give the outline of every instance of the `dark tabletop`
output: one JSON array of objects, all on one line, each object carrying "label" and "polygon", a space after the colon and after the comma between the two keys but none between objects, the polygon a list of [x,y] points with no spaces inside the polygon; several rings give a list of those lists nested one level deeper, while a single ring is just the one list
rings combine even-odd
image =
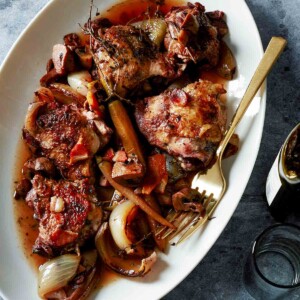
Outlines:
[{"label": "dark tabletop", "polygon": [[[290,131],[300,120],[300,0],[246,0],[255,19],[265,48],[272,35],[278,35],[288,39],[288,45],[283,54],[269,76],[267,86],[267,107],[263,135],[257,160],[249,182],[240,202],[233,216],[220,237],[206,256],[187,278],[163,299],[165,300],[178,299],[182,300],[187,299],[252,299],[244,288],[242,280],[243,267],[252,242],[261,231],[275,222],[268,210],[265,198],[265,184],[268,173],[283,142]],[[35,15],[48,1],[44,0],[0,0],[0,64],[15,40],[24,28]],[[290,216],[288,221],[300,225],[300,215]],[[292,299],[300,299],[300,294]]]}]

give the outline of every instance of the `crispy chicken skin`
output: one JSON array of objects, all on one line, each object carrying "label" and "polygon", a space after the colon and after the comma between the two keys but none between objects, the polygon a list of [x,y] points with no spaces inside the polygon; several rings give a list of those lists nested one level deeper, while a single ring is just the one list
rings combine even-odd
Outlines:
[{"label": "crispy chicken skin", "polygon": [[176,89],[168,90],[157,96],[151,97],[138,101],[136,108],[135,115],[138,127],[148,140],[150,144],[165,150],[170,154],[185,159],[196,159],[200,164],[201,169],[207,168],[214,157],[215,151],[222,137],[226,122],[226,116],[225,107],[222,102],[218,99],[218,95],[226,92],[222,85],[200,80],[200,81],[188,85],[182,89]]},{"label": "crispy chicken skin", "polygon": [[176,59],[185,63],[192,61],[195,63],[201,63],[213,67],[218,63],[219,55],[219,47],[218,32],[217,28],[212,25],[209,18],[205,13],[205,7],[198,3],[193,4],[189,3],[187,6],[173,7],[169,13],[165,17],[168,26],[168,30],[164,40],[165,47],[168,52],[168,57]]},{"label": "crispy chicken skin", "polygon": [[143,31],[132,26],[126,26],[120,25],[104,29],[103,33],[100,32],[99,38],[93,40],[93,44],[94,60],[97,66],[99,77],[102,83],[107,88],[107,84],[111,91],[123,97],[136,88],[142,82],[146,79],[155,76],[161,76],[167,78],[172,78],[176,75],[173,69],[162,53],[159,53],[155,45]]},{"label": "crispy chicken skin", "polygon": [[42,176],[37,174],[32,178],[32,189],[27,193],[26,200],[28,205],[34,209],[34,215],[35,219],[39,220],[39,234],[32,251],[41,255],[49,257],[74,250],[77,246],[81,246],[85,241],[96,233],[101,222],[102,211],[93,203],[97,201],[93,185],[88,184],[88,179],[71,182],[64,180],[55,181],[51,179],[47,179]]}]

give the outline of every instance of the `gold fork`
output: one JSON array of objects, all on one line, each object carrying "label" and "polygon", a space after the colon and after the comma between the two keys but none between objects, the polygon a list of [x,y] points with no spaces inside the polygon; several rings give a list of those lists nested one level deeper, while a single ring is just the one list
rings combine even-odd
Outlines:
[{"label": "gold fork", "polygon": [[192,188],[202,190],[201,197],[205,211],[204,217],[201,213],[189,212],[177,212],[172,210],[166,218],[178,228],[176,230],[164,227],[159,228],[155,234],[158,235],[162,238],[168,238],[171,245],[176,245],[184,241],[194,233],[199,228],[206,223],[208,219],[210,219],[214,211],[225,193],[226,187],[226,182],[222,170],[222,157],[225,149],[231,137],[244,114],[259,89],[287,43],[286,40],[280,37],[273,37],[268,46],[263,57],[260,62],[240,103],[224,136],[216,152],[216,162],[211,169],[208,170],[206,174],[197,173],[192,182]]}]

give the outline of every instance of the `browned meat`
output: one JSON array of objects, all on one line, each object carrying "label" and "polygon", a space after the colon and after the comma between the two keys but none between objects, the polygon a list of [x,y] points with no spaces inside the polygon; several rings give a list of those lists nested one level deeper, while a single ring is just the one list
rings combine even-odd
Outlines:
[{"label": "browned meat", "polygon": [[22,178],[16,185],[16,186],[14,194],[14,198],[17,200],[21,199],[25,199],[26,196],[29,191],[30,191],[31,187],[31,183],[29,179],[25,178]]},{"label": "browned meat", "polygon": [[[70,34],[64,37],[66,45],[58,44],[53,46],[52,58],[47,62],[46,69],[47,73],[40,78],[40,85],[46,87],[50,84],[55,82],[59,80],[68,73],[76,70],[75,58],[74,53],[71,49],[74,49],[77,42],[76,36],[79,40],[79,37],[75,34]],[[71,46],[65,46],[69,44]]]},{"label": "browned meat", "polygon": [[61,74],[60,76],[56,71],[55,68],[50,69],[52,70],[47,71],[47,73],[43,76],[41,77],[40,82],[41,86],[47,86],[52,83],[56,81],[60,78]]},{"label": "browned meat", "polygon": [[159,53],[155,45],[143,31],[132,26],[123,26],[113,26],[102,31],[99,30],[100,34],[97,40],[93,40],[94,59],[97,66],[100,79],[106,90],[109,90],[109,94],[115,93],[123,97],[130,91],[134,89],[142,82],[149,77],[158,76],[169,78],[173,78],[175,74],[173,69],[165,58],[162,53]]},{"label": "browned meat", "polygon": [[112,178],[116,179],[117,181],[121,179],[121,182],[125,180],[136,180],[140,179],[144,176],[145,170],[143,166],[139,161],[135,155],[130,154],[127,156],[126,152],[122,150],[118,150],[115,154],[112,159],[113,163],[114,162],[112,170]]},{"label": "browned meat", "polygon": [[49,72],[54,68],[54,66],[52,58],[50,59],[49,59],[46,65],[46,71]]},{"label": "browned meat", "polygon": [[[218,95],[226,92],[221,84],[214,84],[208,81],[200,81],[188,85],[182,89],[178,89],[168,90],[157,96],[151,97],[138,101],[136,108],[135,115],[138,126],[149,142],[149,143],[165,150],[172,155],[187,159],[194,159],[201,162],[200,168],[205,169],[208,167],[214,156],[216,148],[221,140],[226,121],[226,115],[224,106],[218,99]],[[185,164],[181,164],[186,169],[190,168]]]},{"label": "browned meat", "polygon": [[218,36],[221,38],[225,36],[228,32],[228,27],[225,21],[224,20],[224,12],[220,11],[214,11],[210,12],[205,13],[208,17],[210,21],[211,25],[212,25],[216,28],[218,32]]},{"label": "browned meat", "polygon": [[77,56],[82,67],[88,70],[92,68],[93,62],[93,58],[92,54],[89,50],[85,49],[75,49],[75,52]]},{"label": "browned meat", "polygon": [[24,177],[28,178],[32,178],[35,173],[43,174],[43,175],[52,177],[55,175],[56,171],[54,164],[48,159],[44,157],[40,157],[36,158],[31,158],[27,161],[25,163],[22,169],[22,173]]},{"label": "browned meat", "polygon": [[64,75],[71,72],[75,70],[76,67],[74,59],[74,54],[67,46],[60,44],[55,44],[53,48],[52,58],[55,70],[56,70],[57,74]]},{"label": "browned meat", "polygon": [[65,180],[56,181],[51,179],[46,179],[40,175],[35,175],[32,181],[32,189],[27,193],[26,200],[29,206],[33,208],[34,212],[34,216],[39,222],[39,234],[34,246],[33,251],[42,255],[50,257],[74,250],[77,246],[81,246],[84,242],[95,234],[101,222],[102,212],[100,208],[95,205],[97,200],[93,186],[89,184],[87,180],[70,182]]},{"label": "browned meat", "polygon": [[[71,180],[84,178],[92,176],[91,160],[93,155],[101,148],[105,146],[109,139],[112,132],[105,124],[102,120],[96,120],[97,126],[94,125],[94,120],[88,120],[89,112],[75,104],[60,104],[54,101],[46,103],[35,102],[30,106],[27,114],[23,136],[26,142],[33,147],[38,155],[50,159],[59,170],[63,177]],[[98,125],[100,121],[101,126]]]},{"label": "browned meat", "polygon": [[204,208],[202,204],[200,203],[201,197],[201,196],[198,191],[187,187],[188,188],[184,188],[172,195],[172,202],[174,207],[176,211],[185,211],[204,212]]},{"label": "browned meat", "polygon": [[168,27],[168,31],[165,37],[164,42],[166,48],[168,52],[168,57],[178,59],[186,63],[192,61],[195,63],[201,62],[203,64],[207,64],[210,66],[214,66],[218,63],[219,53],[219,48],[218,31],[211,23],[205,12],[205,7],[198,3],[193,4],[189,3],[187,6],[173,7],[169,13],[165,17]]},{"label": "browned meat", "polygon": [[131,161],[130,163],[118,162],[114,163],[112,171],[112,178],[113,178],[117,180],[126,180],[135,179],[143,177],[144,173],[144,170],[142,164],[138,162]]},{"label": "browned meat", "polygon": [[73,51],[78,48],[79,48],[83,46],[79,36],[75,33],[72,33],[65,35],[63,39],[64,39],[64,45],[66,46]]}]

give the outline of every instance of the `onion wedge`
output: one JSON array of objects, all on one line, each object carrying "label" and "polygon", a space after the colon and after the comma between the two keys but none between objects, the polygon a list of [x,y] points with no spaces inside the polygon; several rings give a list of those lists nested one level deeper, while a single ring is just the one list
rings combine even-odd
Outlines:
[{"label": "onion wedge", "polygon": [[103,261],[108,267],[116,272],[129,277],[136,277],[143,276],[148,273],[155,262],[157,257],[156,252],[152,252],[150,256],[142,259],[132,258],[131,256],[128,260],[125,258],[121,257],[118,253],[119,250],[114,243],[110,232],[108,222],[104,222],[100,228],[95,238],[95,244],[98,251]]},{"label": "onion wedge", "polygon": [[39,295],[43,298],[47,294],[51,292],[55,291],[67,285],[70,280],[74,277],[78,268],[81,258],[82,257],[72,254],[66,254],[57,257],[48,261],[39,267],[38,285],[38,289]]},{"label": "onion wedge", "polygon": [[56,101],[63,104],[67,104],[76,103],[82,105],[83,105],[87,98],[75,90],[70,86],[66,84],[60,83],[53,83],[49,85],[49,88],[53,94]]},{"label": "onion wedge", "polygon": [[88,92],[88,86],[87,88],[88,83],[92,81],[92,78],[89,72],[85,70],[83,71],[75,72],[68,74],[67,80],[70,86],[77,92],[82,95],[86,97]]},{"label": "onion wedge", "polygon": [[135,251],[132,247],[132,243],[126,235],[126,228],[127,218],[132,209],[136,206],[132,201],[128,200],[126,200],[115,207],[112,212],[109,219],[109,225],[111,234],[117,246],[122,250],[126,251],[127,254],[133,253]]}]

